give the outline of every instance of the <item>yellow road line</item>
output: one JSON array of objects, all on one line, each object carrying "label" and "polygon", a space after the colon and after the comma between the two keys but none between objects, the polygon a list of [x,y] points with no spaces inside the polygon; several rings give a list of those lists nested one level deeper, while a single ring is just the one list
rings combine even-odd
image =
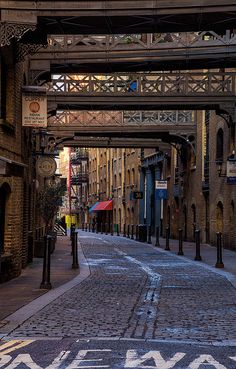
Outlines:
[{"label": "yellow road line", "polygon": [[12,340],[6,343],[1,346],[0,347],[0,355],[5,355],[16,350],[17,350],[30,344],[35,341],[33,340],[23,340],[25,341],[19,340]]}]

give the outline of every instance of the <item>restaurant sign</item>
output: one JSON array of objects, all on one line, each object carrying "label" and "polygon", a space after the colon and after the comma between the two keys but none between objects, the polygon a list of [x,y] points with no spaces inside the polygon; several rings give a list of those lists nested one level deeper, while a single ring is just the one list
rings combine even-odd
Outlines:
[{"label": "restaurant sign", "polygon": [[47,127],[47,99],[46,92],[45,88],[41,89],[38,86],[37,89],[33,89],[34,86],[31,86],[24,89],[22,95],[22,125],[25,127],[43,128]]}]

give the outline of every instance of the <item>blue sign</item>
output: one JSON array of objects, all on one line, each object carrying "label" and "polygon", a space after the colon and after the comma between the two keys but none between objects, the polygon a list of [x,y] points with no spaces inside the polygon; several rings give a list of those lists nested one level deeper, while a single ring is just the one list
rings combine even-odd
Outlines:
[{"label": "blue sign", "polygon": [[236,183],[236,159],[234,158],[228,158],[227,163],[227,184],[231,184],[235,185]]},{"label": "blue sign", "polygon": [[167,199],[168,194],[167,189],[167,181],[165,180],[156,180],[155,186],[156,196],[158,198],[163,199]]},{"label": "blue sign", "polygon": [[156,197],[160,199],[167,199],[167,189],[156,189]]}]

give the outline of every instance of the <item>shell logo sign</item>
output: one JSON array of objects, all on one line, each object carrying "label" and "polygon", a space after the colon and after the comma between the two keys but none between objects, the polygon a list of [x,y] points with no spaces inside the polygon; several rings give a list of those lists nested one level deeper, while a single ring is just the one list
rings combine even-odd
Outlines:
[{"label": "shell logo sign", "polygon": [[32,91],[28,90],[30,91],[24,91],[22,95],[22,126],[26,127],[43,128],[47,127],[47,102],[46,91]]}]

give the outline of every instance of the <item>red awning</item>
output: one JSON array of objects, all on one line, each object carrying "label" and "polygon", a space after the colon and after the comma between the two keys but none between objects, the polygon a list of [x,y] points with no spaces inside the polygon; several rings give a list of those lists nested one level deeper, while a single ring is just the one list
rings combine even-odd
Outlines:
[{"label": "red awning", "polygon": [[103,210],[107,211],[112,210],[113,206],[112,205],[112,200],[108,200],[110,201],[106,201],[98,202],[97,204],[93,209],[93,211],[105,211]]}]

